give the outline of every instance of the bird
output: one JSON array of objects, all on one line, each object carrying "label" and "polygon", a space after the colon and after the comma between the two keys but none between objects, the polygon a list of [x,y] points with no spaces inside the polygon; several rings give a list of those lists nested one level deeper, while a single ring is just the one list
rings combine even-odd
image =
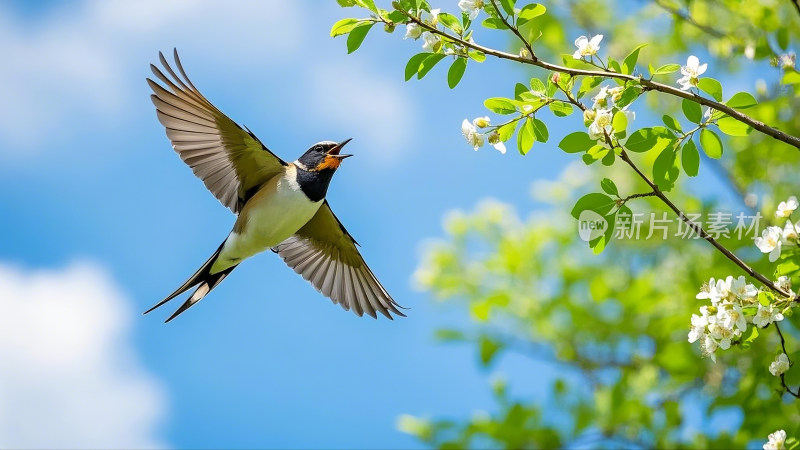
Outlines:
[{"label": "bird", "polygon": [[176,49],[173,50],[175,71],[161,51],[158,56],[164,71],[151,63],[150,68],[159,83],[150,78],[145,79],[153,92],[151,96],[159,122],[163,125],[174,150],[219,201],[237,216],[230,233],[207,261],[175,291],[144,313],[148,313],[193,288],[191,295],[165,322],[169,322],[203,299],[247,258],[270,249],[321,293],[346,310],[376,318],[378,313],[390,319],[395,315],[405,317],[400,308],[367,265],[357,248],[358,244],[332,211],[326,196],[332,177],[345,159],[353,155],[340,153],[350,140],[317,142],[293,162],[286,162],[274,154],[246,127],[240,126],[214,106],[195,86],[186,75]]}]

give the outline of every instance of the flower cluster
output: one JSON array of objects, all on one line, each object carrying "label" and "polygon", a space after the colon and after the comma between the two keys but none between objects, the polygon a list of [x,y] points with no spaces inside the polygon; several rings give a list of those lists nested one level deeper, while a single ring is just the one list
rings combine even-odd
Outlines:
[{"label": "flower cluster", "polygon": [[[614,106],[612,102],[616,102],[620,100],[624,87],[618,86],[611,88],[603,85],[597,95],[592,98],[594,103],[592,109],[584,111],[584,123],[588,128],[589,135],[593,140],[601,139],[607,134],[612,135],[612,124],[614,112]],[[628,105],[618,110],[627,116],[628,121],[635,120],[635,112],[628,111]]]},{"label": "flower cluster", "polygon": [[[754,242],[761,252],[769,254],[769,261],[774,262],[780,257],[783,246],[789,244],[798,244],[798,239],[800,235],[800,221],[794,223],[788,219],[783,228],[776,226],[772,226],[768,227],[762,232],[762,236],[754,238]],[[791,219],[791,215],[798,206],[798,201],[795,196],[791,196],[788,200],[779,204],[775,214],[776,217],[780,219],[784,218]]]},{"label": "flower cluster", "polygon": [[[747,283],[744,275],[737,278],[729,277],[717,280],[712,278],[701,289],[695,298],[710,301],[712,305],[705,305],[700,308],[700,315],[693,314],[691,318],[691,328],[687,338],[690,343],[700,341],[701,349],[705,355],[716,361],[715,353],[718,348],[724,350],[728,349],[735,340],[739,339],[747,329],[749,322],[758,327],[764,327],[773,322],[783,320],[783,315],[770,304],[765,305],[758,302],[758,291],[754,285]],[[745,309],[756,311],[754,315],[745,314]],[[778,281],[788,283],[788,280]]]},{"label": "flower cluster", "polygon": [[506,148],[504,144],[500,139],[497,130],[490,131],[488,134],[479,132],[478,129],[482,129],[490,127],[490,117],[480,117],[475,119],[471,122],[467,119],[463,120],[461,128],[462,133],[469,144],[477,151],[480,147],[484,145],[484,136],[493,147],[505,155],[506,152]]},{"label": "flower cluster", "polygon": [[699,76],[706,72],[707,64],[700,64],[699,60],[696,56],[692,55],[687,58],[687,64],[681,68],[681,74],[684,76],[676,81],[681,85],[681,90],[688,90],[692,87],[697,85],[699,80]]}]

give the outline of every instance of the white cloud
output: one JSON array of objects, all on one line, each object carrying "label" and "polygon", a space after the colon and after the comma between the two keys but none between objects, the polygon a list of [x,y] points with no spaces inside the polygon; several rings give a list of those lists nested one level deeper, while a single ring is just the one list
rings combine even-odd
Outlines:
[{"label": "white cloud", "polygon": [[[81,4],[52,11],[34,24],[21,21],[0,3],[0,54],[8,64],[0,74],[0,140],[7,144],[0,148],[0,156],[24,157],[46,140],[57,140],[76,123],[65,120],[76,114],[104,114],[124,112],[132,103],[131,86],[144,85],[142,79],[147,67],[141,61],[152,61],[156,49],[170,50],[173,45],[183,49],[192,48],[203,52],[206,65],[231,65],[231,69],[246,62],[254,49],[258,50],[259,58],[280,58],[291,54],[302,41],[302,17],[297,2],[274,0],[253,2],[181,1],[146,0],[133,2],[124,0],[88,0]],[[84,121],[88,130],[94,118],[90,115]]]},{"label": "white cloud", "polygon": [[329,62],[322,64],[326,70],[312,72],[313,77],[310,81],[311,98],[325,99],[315,103],[313,111],[320,121],[336,127],[351,130],[358,130],[358,141],[369,142],[370,152],[358,156],[385,162],[400,155],[409,141],[408,137],[412,128],[411,105],[402,94],[403,90],[402,81],[399,77],[392,81],[374,76],[369,69],[359,64],[345,61],[337,62]]},{"label": "white cloud", "polygon": [[163,447],[164,443],[157,438],[156,429],[164,414],[165,400],[159,385],[142,367],[135,356],[130,330],[134,314],[120,290],[103,270],[90,264],[75,264],[61,271],[25,271],[0,263],[0,400],[0,448],[130,448]]}]

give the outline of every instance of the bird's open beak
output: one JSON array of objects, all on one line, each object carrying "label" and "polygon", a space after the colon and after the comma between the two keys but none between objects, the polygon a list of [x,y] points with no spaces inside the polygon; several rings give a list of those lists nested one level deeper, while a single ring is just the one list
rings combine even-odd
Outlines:
[{"label": "bird's open beak", "polygon": [[341,149],[348,143],[352,140],[352,137],[341,142],[332,148],[328,151],[328,155],[336,158],[341,160],[349,157],[354,155],[350,154],[340,154]]}]

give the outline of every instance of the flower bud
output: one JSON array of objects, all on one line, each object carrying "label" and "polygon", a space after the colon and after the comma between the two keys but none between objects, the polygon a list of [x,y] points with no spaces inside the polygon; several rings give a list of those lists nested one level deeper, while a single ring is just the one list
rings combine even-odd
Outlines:
[{"label": "flower bud", "polygon": [[385,32],[390,33],[392,33],[395,29],[395,24],[393,23],[386,23],[384,26],[384,28]]},{"label": "flower bud", "polygon": [[497,131],[492,131],[487,137],[489,143],[493,145],[499,143],[500,139],[499,135]]},{"label": "flower bud", "polygon": [[558,84],[560,79],[560,73],[558,72],[554,72],[551,76],[551,80],[554,84]]},{"label": "flower bud", "polygon": [[489,126],[490,125],[490,121],[489,117],[480,117],[473,120],[473,124],[477,127],[480,128],[485,128]]},{"label": "flower bud", "polygon": [[584,111],[583,116],[584,122],[588,122],[589,123],[593,122],[596,115],[596,111],[588,109]]}]

